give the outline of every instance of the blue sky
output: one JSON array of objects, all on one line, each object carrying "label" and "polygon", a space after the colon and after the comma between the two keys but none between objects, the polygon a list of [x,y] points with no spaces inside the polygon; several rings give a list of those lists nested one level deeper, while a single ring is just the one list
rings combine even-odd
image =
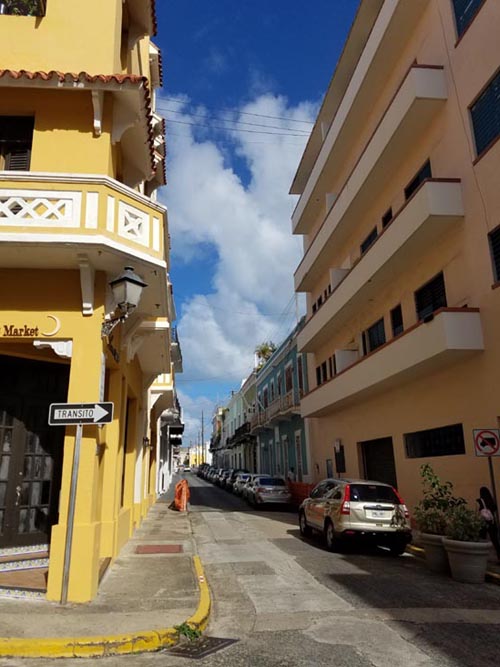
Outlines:
[{"label": "blue sky", "polygon": [[209,420],[215,403],[223,403],[253,367],[253,350],[258,343],[272,338],[278,344],[294,324],[296,308],[293,295],[293,272],[300,258],[301,240],[291,235],[290,216],[296,201],[287,193],[313,121],[340,54],[359,0],[317,0],[307,5],[296,0],[210,0],[157,0],[159,26],[156,41],[163,53],[164,89],[159,100],[159,110],[167,119],[168,185],[159,196],[168,207],[173,250],[171,268],[185,372],[176,378],[187,427],[184,444],[197,440],[202,409]]}]

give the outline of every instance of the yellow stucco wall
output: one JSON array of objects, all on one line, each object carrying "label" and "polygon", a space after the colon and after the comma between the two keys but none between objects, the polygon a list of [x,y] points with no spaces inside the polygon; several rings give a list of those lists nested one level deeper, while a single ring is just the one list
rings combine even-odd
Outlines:
[{"label": "yellow stucco wall", "polygon": [[0,22],[0,61],[5,69],[36,71],[44,71],[55,70],[67,72],[78,72],[85,71],[93,74],[119,72],[119,47],[121,39],[122,0],[71,0],[71,11],[68,6],[68,0],[50,0],[47,4],[47,12],[44,18],[17,16],[2,16]]}]

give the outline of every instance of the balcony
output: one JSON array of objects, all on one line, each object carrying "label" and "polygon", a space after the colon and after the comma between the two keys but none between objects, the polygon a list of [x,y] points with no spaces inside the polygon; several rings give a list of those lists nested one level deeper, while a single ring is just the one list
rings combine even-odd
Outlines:
[{"label": "balcony", "polygon": [[431,321],[418,323],[398,337],[390,341],[370,354],[360,359],[330,380],[302,398],[301,411],[302,417],[317,417],[333,413],[345,407],[402,384],[419,378],[466,359],[484,349],[482,328],[479,310],[471,308],[445,308],[435,312]]},{"label": "balcony", "polygon": [[0,0],[0,15],[31,16],[41,17],[46,15],[46,0]]},{"label": "balcony", "polygon": [[341,191],[328,212],[325,219],[307,250],[295,274],[296,291],[305,291],[304,281],[310,284],[327,265],[334,247],[342,244],[356,223],[370,208],[371,203],[386,182],[388,173],[394,173],[414,143],[415,139],[431,121],[442,107],[447,98],[445,75],[441,68],[414,66],[409,72]]},{"label": "balcony", "polygon": [[250,428],[253,433],[259,430],[272,428],[276,424],[282,421],[286,421],[290,419],[295,415],[300,415],[300,402],[295,392],[292,390],[283,396],[276,398],[268,407],[252,416],[250,424]]},{"label": "balcony", "polygon": [[353,316],[388,283],[395,280],[409,262],[422,255],[444,232],[462,221],[464,214],[460,180],[426,180],[397,214],[389,226],[385,228],[376,241],[344,277],[321,307],[308,321],[298,336],[298,349],[303,352],[311,352],[325,343],[333,333]]},{"label": "balcony", "polygon": [[[429,3],[429,0],[408,3],[404,0],[394,0],[390,2],[376,3],[380,9],[373,25],[363,27],[355,21],[351,34],[354,41],[348,40],[320,112],[321,126],[315,125],[311,138],[292,186],[291,193],[301,195],[292,217],[294,232],[298,234],[308,233],[311,221],[317,218],[323,199],[313,194],[328,192],[326,185],[332,182],[332,173],[336,164],[343,163],[366,121],[366,109],[372,107],[374,99],[378,99],[388,73],[394,68]],[[360,20],[372,22],[373,18],[366,15],[368,8],[362,6],[358,15]],[[318,135],[322,134],[328,122],[326,134],[318,152]],[[303,214],[308,208],[308,216]],[[368,27],[369,33],[364,34]]]},{"label": "balcony", "polygon": [[166,208],[108,176],[0,171],[0,263],[4,268],[59,269],[74,269],[85,265],[95,271],[103,271],[112,276],[119,274],[130,263],[148,284],[139,307],[145,315],[164,316],[168,314],[167,292],[165,282],[167,235]]}]

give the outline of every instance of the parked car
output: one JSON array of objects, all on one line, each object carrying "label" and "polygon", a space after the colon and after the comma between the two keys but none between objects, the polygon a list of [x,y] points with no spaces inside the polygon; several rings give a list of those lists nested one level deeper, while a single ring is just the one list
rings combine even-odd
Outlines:
[{"label": "parked car", "polygon": [[233,484],[233,492],[237,495],[241,496],[245,485],[249,480],[251,476],[249,473],[241,473],[237,475],[235,480]]},{"label": "parked car", "polygon": [[401,555],[411,540],[411,532],[408,510],[397,490],[389,484],[369,480],[339,479],[337,480],[325,480],[314,488],[309,498],[304,500],[299,509],[299,523],[301,534],[307,537],[313,529],[324,533],[327,548],[332,551],[343,542],[358,540],[364,542],[370,542],[379,546],[388,547],[393,555]]},{"label": "parked car", "polygon": [[239,474],[247,473],[249,472],[245,469],[236,469],[232,470],[230,475],[225,481],[225,486],[226,490],[231,491],[233,491],[233,486],[235,482],[235,481]]},{"label": "parked car", "polygon": [[226,475],[230,472],[228,469],[223,469],[221,468],[215,477],[215,484],[221,487],[223,486],[223,479],[224,481]]},{"label": "parked car", "polygon": [[220,468],[213,468],[209,474],[207,480],[214,484],[215,484],[216,479],[219,474],[223,470]]},{"label": "parked car", "polygon": [[201,463],[198,468],[197,472],[197,476],[201,478],[205,478],[207,472],[209,467],[209,464],[205,463]]},{"label": "parked car", "polygon": [[270,475],[265,475],[257,473],[252,473],[249,478],[243,486],[242,491],[242,497],[246,500],[250,502],[249,491],[255,479],[266,476],[270,478]]},{"label": "parked car", "polygon": [[291,494],[284,479],[280,477],[262,476],[257,476],[249,486],[247,495],[250,503],[255,505],[270,504],[289,504],[291,501]]}]

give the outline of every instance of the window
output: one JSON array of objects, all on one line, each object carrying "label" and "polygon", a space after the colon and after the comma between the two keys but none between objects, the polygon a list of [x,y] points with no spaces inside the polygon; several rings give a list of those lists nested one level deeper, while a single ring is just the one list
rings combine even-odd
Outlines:
[{"label": "window", "polygon": [[500,73],[499,71],[487,87],[471,107],[470,110],[473,128],[477,154],[480,155],[500,134]]},{"label": "window", "polygon": [[303,366],[303,362],[302,355],[298,355],[297,362],[297,368],[298,380],[299,392],[301,396],[304,394],[304,387]]},{"label": "window", "polygon": [[327,381],[328,379],[327,363],[325,360],[321,365],[321,369],[322,381],[323,383]]},{"label": "window", "polygon": [[0,6],[3,5],[3,11],[0,11],[0,14],[27,16],[44,16],[45,12],[46,0],[4,0],[0,4]]},{"label": "window", "polygon": [[285,367],[285,393],[288,393],[293,390],[293,366],[291,363]]},{"label": "window", "polygon": [[30,162],[34,123],[34,117],[29,117],[0,116],[0,170],[5,170],[28,171],[30,167]]},{"label": "window", "polygon": [[453,0],[453,5],[455,16],[457,31],[459,37],[463,34],[475,17],[485,0]]},{"label": "window", "polygon": [[387,342],[386,341],[385,334],[384,319],[382,318],[366,330],[363,334],[363,340],[364,354],[368,354]]},{"label": "window", "polygon": [[500,226],[499,226],[489,234],[490,247],[492,258],[493,263],[494,277],[495,281],[500,281]]},{"label": "window", "polygon": [[316,368],[316,380],[317,386],[320,386],[322,384],[321,375],[321,367],[319,366],[317,367]]},{"label": "window", "polygon": [[415,292],[415,300],[418,320],[423,320],[440,308],[447,306],[444,277],[442,272]]},{"label": "window", "polygon": [[374,227],[369,234],[361,244],[360,248],[361,254],[364,254],[375,241],[376,240],[378,235],[376,226]]},{"label": "window", "polygon": [[281,396],[282,392],[282,377],[281,372],[278,372],[277,377],[277,395],[280,396]]},{"label": "window", "polygon": [[391,323],[393,336],[395,337],[402,333],[404,329],[403,323],[402,310],[401,305],[397,305],[394,309],[391,310]]},{"label": "window", "polygon": [[454,455],[465,454],[465,446],[462,423],[410,433],[404,435],[406,454],[408,458],[415,458]]},{"label": "window", "polygon": [[392,221],[393,217],[393,211],[391,206],[382,217],[382,227],[384,228]]},{"label": "window", "polygon": [[405,189],[404,193],[405,195],[405,199],[408,200],[426,179],[432,178],[432,174],[431,165],[429,160],[422,166],[422,167]]}]

